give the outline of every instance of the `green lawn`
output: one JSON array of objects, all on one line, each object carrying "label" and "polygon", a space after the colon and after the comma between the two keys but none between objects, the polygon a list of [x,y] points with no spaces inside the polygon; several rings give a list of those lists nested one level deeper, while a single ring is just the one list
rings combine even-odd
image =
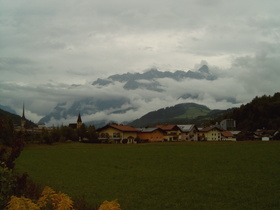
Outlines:
[{"label": "green lawn", "polygon": [[169,143],[126,145],[104,145],[75,143],[52,145],[54,146],[38,145],[27,146],[18,159],[16,165],[17,169],[22,172],[28,172],[31,178],[36,182],[75,197],[83,195],[89,203],[96,204],[108,200],[118,199],[122,209],[209,209],[280,209],[280,142],[191,142],[187,143]]}]

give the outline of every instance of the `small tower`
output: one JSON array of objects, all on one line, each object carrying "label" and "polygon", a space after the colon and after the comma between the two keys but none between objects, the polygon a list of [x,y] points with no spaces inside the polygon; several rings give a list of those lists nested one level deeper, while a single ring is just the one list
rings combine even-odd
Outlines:
[{"label": "small tower", "polygon": [[79,113],[77,121],[77,128],[80,128],[82,125],[83,124],[82,121],[80,113]]},{"label": "small tower", "polygon": [[25,130],[26,120],[25,116],[24,103],[23,106],[23,111],[21,119],[21,129],[24,130]]}]

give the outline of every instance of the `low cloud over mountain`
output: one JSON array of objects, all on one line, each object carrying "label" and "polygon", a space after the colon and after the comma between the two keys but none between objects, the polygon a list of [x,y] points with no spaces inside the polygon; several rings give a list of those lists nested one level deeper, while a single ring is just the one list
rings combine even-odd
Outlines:
[{"label": "low cloud over mountain", "polygon": [[[84,122],[105,122],[114,121],[119,123],[134,120],[152,111],[182,103],[192,102],[208,106],[211,109],[225,109],[233,107],[237,107],[252,100],[256,95],[273,94],[278,91],[279,72],[280,60],[276,58],[273,54],[266,53],[250,57],[250,56],[235,58],[229,68],[224,68],[208,65],[206,61],[202,61],[196,68],[190,70],[164,71],[153,68],[141,73],[114,74],[94,79],[84,84],[72,84],[60,83],[53,81],[46,83],[41,83],[34,80],[33,83],[13,82],[0,82],[0,88],[1,104],[12,108],[18,114],[22,114],[22,105],[24,101],[26,112],[26,117],[30,119],[34,122],[46,122],[49,126],[54,125],[68,124],[77,120],[77,115],[80,111]],[[146,77],[147,73],[150,77]]]},{"label": "low cloud over mountain", "polygon": [[[53,110],[39,121],[40,123],[55,124],[60,123],[75,122],[78,113],[81,113],[84,122],[97,123],[101,121],[105,123],[110,121],[114,121],[119,123],[131,121],[140,117],[150,111],[188,101],[210,105],[216,108],[228,108],[238,103],[236,98],[227,93],[221,94],[216,86],[220,78],[209,70],[208,65],[202,65],[199,69],[191,71],[192,70],[184,71],[180,70],[174,72],[166,71],[160,71],[156,69],[151,69],[143,73],[129,73],[112,75],[104,79],[99,78],[90,85],[78,86],[80,85],[71,86],[71,90],[78,92],[84,90],[83,95],[89,95],[73,100],[70,99],[61,103],[57,104]],[[211,90],[213,87],[213,93]]]},{"label": "low cloud over mountain", "polygon": [[139,88],[144,89],[161,92],[165,90],[161,88],[163,86],[156,80],[158,79],[167,78],[172,79],[176,81],[181,81],[188,78],[191,79],[199,79],[214,80],[217,78],[210,73],[208,66],[204,65],[196,71],[192,71],[190,70],[186,72],[184,71],[178,70],[173,73],[168,71],[163,72],[156,69],[149,70],[144,73],[136,73],[134,74],[128,73],[120,75],[119,74],[110,76],[105,79],[98,79],[91,84],[98,87],[105,86],[112,84],[116,82],[124,83],[124,89],[130,90],[134,90]]}]

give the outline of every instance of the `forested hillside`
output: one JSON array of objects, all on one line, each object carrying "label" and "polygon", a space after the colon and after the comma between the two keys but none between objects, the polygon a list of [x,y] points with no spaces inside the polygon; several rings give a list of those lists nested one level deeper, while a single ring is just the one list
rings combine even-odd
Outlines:
[{"label": "forested hillside", "polygon": [[[21,117],[18,115],[10,113],[1,109],[0,110],[0,118],[8,120],[11,120],[12,121],[14,125],[16,125],[20,126],[21,124]],[[30,128],[38,126],[37,125],[30,121],[31,120],[26,120],[26,128]]]},{"label": "forested hillside", "polygon": [[201,105],[194,103],[185,103],[181,104],[178,104],[174,106],[170,107],[163,108],[156,111],[150,112],[138,119],[128,124],[135,127],[139,127],[152,126],[158,124],[190,124],[194,123],[198,125],[201,125],[206,123],[214,119],[219,115],[225,111],[223,110],[212,110],[207,107],[208,106]]},{"label": "forested hillside", "polygon": [[273,96],[267,96],[265,95],[261,97],[256,97],[249,103],[245,105],[241,105],[240,108],[233,109],[232,111],[225,114],[223,118],[231,118],[236,120],[237,124],[237,129],[242,130],[254,130],[262,128],[269,129],[280,129],[280,92],[276,92]]}]

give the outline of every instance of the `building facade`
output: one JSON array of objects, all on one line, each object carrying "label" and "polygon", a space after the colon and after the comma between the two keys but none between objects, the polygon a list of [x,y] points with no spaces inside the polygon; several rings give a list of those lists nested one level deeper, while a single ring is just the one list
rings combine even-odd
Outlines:
[{"label": "building facade", "polygon": [[215,126],[209,126],[211,127],[206,127],[200,130],[199,133],[199,137],[201,140],[208,141],[221,141],[222,139],[221,131],[222,131],[219,127]]},{"label": "building facade", "polygon": [[98,132],[99,137],[98,138],[100,142],[109,143],[126,143],[130,144],[137,143],[136,141],[138,130],[130,126],[125,125],[121,125],[109,124],[97,130]]},{"label": "building facade", "polygon": [[163,142],[164,140],[164,134],[162,130],[158,128],[140,128],[142,129],[137,129],[139,130],[138,135],[138,136],[140,140],[140,141],[147,142],[145,141],[150,142]]},{"label": "building facade", "polygon": [[188,125],[178,125],[179,129],[180,127],[181,133],[181,140],[184,141],[198,141],[198,129],[195,124],[192,124]]}]

